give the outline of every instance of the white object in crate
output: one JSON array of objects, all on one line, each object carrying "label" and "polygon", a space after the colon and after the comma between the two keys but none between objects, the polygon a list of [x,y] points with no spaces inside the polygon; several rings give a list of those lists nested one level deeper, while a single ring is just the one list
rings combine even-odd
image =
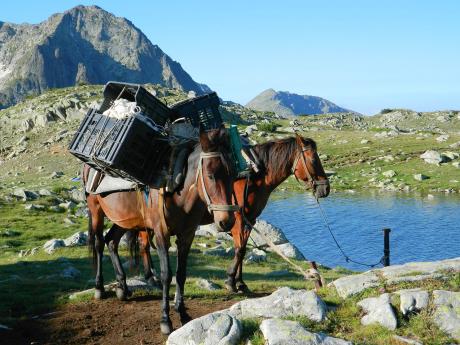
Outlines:
[{"label": "white object in crate", "polygon": [[141,110],[139,106],[137,106],[136,102],[131,102],[125,99],[121,98],[114,101],[110,108],[103,112],[103,115],[113,118],[119,119],[120,120],[125,119],[136,114],[140,113]]}]

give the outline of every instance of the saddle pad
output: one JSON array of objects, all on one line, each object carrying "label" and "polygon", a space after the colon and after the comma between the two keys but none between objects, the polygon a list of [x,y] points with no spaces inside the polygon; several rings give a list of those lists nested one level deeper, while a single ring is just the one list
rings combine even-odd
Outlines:
[{"label": "saddle pad", "polygon": [[90,194],[98,194],[111,192],[118,191],[132,190],[137,187],[137,183],[120,178],[114,177],[105,174],[102,180],[94,192],[90,190],[91,185],[97,171],[95,169],[91,168],[88,175],[88,182],[85,187],[86,192]]}]

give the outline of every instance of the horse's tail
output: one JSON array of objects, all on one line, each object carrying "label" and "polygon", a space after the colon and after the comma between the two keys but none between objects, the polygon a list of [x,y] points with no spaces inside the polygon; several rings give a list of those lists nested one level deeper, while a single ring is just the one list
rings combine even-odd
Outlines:
[{"label": "horse's tail", "polygon": [[129,252],[130,256],[130,266],[133,267],[139,267],[140,255],[139,242],[138,238],[139,234],[139,230],[134,230],[136,231],[128,231],[125,235],[127,239]]},{"label": "horse's tail", "polygon": [[97,252],[95,246],[95,233],[93,230],[92,221],[92,217],[91,212],[88,212],[88,241],[87,239],[89,255],[93,257],[92,258],[93,267],[96,267],[97,261]]}]

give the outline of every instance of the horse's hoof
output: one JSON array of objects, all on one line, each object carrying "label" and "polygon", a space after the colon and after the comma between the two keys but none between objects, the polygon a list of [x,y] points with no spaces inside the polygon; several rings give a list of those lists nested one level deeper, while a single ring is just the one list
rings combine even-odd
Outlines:
[{"label": "horse's hoof", "polygon": [[238,292],[241,293],[250,293],[251,291],[247,285],[245,284],[239,284],[237,287]]},{"label": "horse's hoof", "polygon": [[232,284],[226,281],[225,284],[226,289],[230,292],[233,293],[237,293],[238,291],[235,284]]},{"label": "horse's hoof", "polygon": [[161,281],[160,281],[156,279],[152,276],[153,277],[148,278],[147,283],[149,285],[156,288],[161,289],[162,289],[162,286]]},{"label": "horse's hoof", "polygon": [[96,289],[95,289],[94,295],[94,299],[96,300],[100,300],[104,298],[104,290]]},{"label": "horse's hoof", "polygon": [[169,335],[172,331],[172,324],[170,320],[166,321],[161,321],[160,323],[160,327],[161,333],[165,335]]},{"label": "horse's hoof", "polygon": [[115,293],[116,291],[116,294],[117,298],[121,301],[125,301],[127,298],[128,293],[127,293],[121,288],[117,287]]}]

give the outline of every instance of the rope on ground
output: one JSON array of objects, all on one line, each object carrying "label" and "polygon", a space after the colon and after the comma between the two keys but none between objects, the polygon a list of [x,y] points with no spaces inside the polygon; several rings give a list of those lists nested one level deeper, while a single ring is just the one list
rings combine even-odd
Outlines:
[{"label": "rope on ground", "polygon": [[314,269],[309,269],[306,273],[303,268],[295,263],[291,260],[279,250],[273,242],[262,232],[253,226],[248,220],[243,213],[243,218],[245,223],[254,231],[260,235],[264,239],[271,249],[283,259],[296,269],[305,279],[309,280],[318,279],[319,277],[319,272]]},{"label": "rope on ground", "polygon": [[344,257],[346,261],[347,262],[351,262],[356,264],[359,265],[372,268],[380,264],[383,264],[383,261],[384,257],[382,256],[378,262],[373,264],[369,264],[360,262],[352,259],[347,255],[339,243],[334,235],[330,226],[329,223],[327,216],[317,198],[315,198],[317,204],[321,214],[324,222],[338,249],[339,249],[341,253]]}]

